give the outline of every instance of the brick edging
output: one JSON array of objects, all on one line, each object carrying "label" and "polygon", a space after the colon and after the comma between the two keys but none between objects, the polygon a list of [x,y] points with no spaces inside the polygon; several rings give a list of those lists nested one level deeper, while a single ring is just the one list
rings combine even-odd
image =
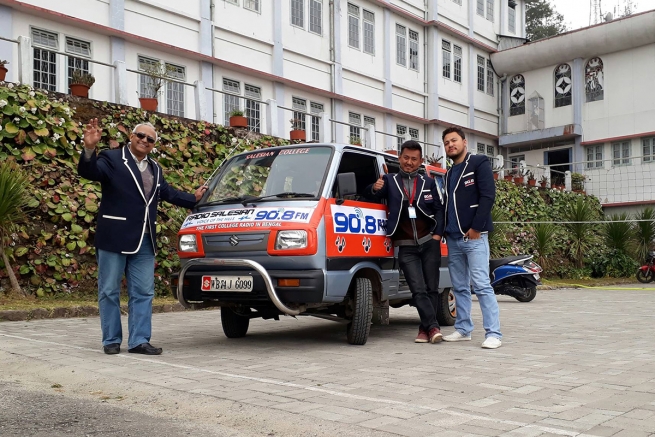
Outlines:
[{"label": "brick edging", "polygon": [[[29,310],[0,310],[0,322],[7,321],[23,321],[39,319],[69,318],[78,317],[84,317],[99,316],[98,306],[74,306],[72,307],[61,307],[49,309],[43,308],[37,308]],[[177,312],[186,310],[180,303],[170,304],[153,305],[153,313]],[[127,315],[127,305],[121,305],[121,312]]]}]

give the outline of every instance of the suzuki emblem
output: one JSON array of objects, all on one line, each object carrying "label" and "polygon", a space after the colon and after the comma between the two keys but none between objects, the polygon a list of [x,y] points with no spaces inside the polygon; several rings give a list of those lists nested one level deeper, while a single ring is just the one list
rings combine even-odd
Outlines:
[{"label": "suzuki emblem", "polygon": [[232,235],[229,239],[230,244],[233,246],[237,246],[239,243],[239,239],[236,235]]}]

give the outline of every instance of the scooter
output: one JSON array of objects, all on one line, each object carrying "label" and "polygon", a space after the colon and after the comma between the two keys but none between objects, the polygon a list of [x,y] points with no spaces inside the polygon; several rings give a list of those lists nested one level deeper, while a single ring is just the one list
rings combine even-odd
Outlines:
[{"label": "scooter", "polygon": [[655,251],[651,251],[648,253],[648,257],[645,264],[638,269],[636,276],[638,281],[642,283],[647,283],[652,282],[655,278]]},{"label": "scooter", "polygon": [[496,295],[507,295],[513,297],[521,302],[530,302],[536,297],[537,289],[537,285],[541,285],[539,273],[544,270],[532,260],[533,255],[520,255],[503,258],[490,260],[490,274],[491,284]]}]

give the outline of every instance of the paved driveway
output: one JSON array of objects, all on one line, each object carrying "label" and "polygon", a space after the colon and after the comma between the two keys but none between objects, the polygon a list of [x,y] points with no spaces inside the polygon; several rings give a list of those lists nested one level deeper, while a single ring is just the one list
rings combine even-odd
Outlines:
[{"label": "paved driveway", "polygon": [[414,345],[418,318],[414,308],[392,309],[390,326],[373,326],[366,346],[348,346],[343,325],[312,318],[283,318],[280,322],[253,320],[247,338],[230,340],[222,334],[219,311],[168,313],[154,315],[153,344],[165,348],[162,356],[152,358],[124,353],[109,357],[100,352],[99,318],[46,320],[0,323],[0,379],[10,380],[29,390],[57,390],[59,395],[94,402],[107,402],[116,407],[216,430],[220,427],[228,435],[348,435],[457,436],[655,436],[655,290],[542,290],[533,302],[521,303],[506,297],[499,297],[504,338],[500,350],[481,350],[482,335],[480,311],[474,300],[475,331],[471,342]]}]

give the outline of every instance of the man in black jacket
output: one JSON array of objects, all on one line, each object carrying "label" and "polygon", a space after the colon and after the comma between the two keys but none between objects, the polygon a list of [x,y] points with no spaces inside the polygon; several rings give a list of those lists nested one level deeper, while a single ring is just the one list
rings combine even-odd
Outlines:
[{"label": "man in black jacket", "polygon": [[400,161],[400,172],[394,175],[384,174],[373,184],[366,188],[366,196],[387,200],[389,212],[387,226],[387,235],[392,239],[394,246],[399,246],[399,263],[412,294],[421,322],[418,335],[415,340],[416,343],[436,343],[443,339],[436,316],[441,259],[440,241],[444,228],[442,195],[432,178],[418,174],[418,170],[423,160],[421,145],[415,141],[407,141],[401,146]]},{"label": "man in black jacket", "polygon": [[467,152],[467,144],[464,133],[460,128],[452,127],[444,131],[442,137],[446,154],[453,161],[453,165],[446,174],[446,211],[445,230],[449,253],[449,271],[456,300],[456,314],[455,332],[444,337],[443,341],[460,341],[471,340],[471,333],[474,327],[471,315],[471,284],[479,302],[482,313],[486,339],[482,344],[483,348],[494,349],[500,347],[502,335],[500,331],[499,310],[494,291],[490,284],[489,271],[489,251],[488,232],[493,231],[491,212],[495,199],[495,185],[491,166],[487,157],[483,155],[472,155]]},{"label": "man in black jacket", "polygon": [[98,298],[102,332],[103,351],[107,354],[119,354],[122,337],[122,329],[120,317],[120,290],[123,274],[127,278],[128,304],[128,352],[155,355],[161,354],[163,349],[154,347],[150,344],[151,330],[152,302],[154,295],[154,270],[156,246],[156,218],[159,199],[187,208],[192,208],[205,192],[206,186],[201,187],[193,194],[180,192],[169,186],[163,177],[162,168],[151,158],[147,156],[152,150],[157,139],[155,129],[150,123],[140,124],[135,127],[127,145],[119,149],[109,150],[96,154],[96,148],[102,134],[97,119],[92,119],[84,130],[84,150],[78,164],[78,174],[87,179],[101,182],[102,199],[98,213],[95,239],[96,255],[98,263]]}]

